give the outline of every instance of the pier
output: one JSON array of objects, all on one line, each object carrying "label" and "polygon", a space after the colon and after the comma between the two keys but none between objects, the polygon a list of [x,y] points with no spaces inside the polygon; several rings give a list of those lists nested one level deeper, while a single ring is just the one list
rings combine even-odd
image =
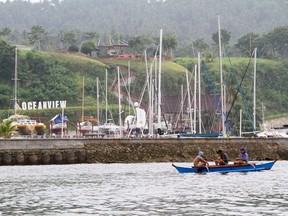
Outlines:
[{"label": "pier", "polygon": [[154,162],[192,162],[194,158],[199,150],[203,151],[208,161],[212,161],[217,158],[216,150],[220,148],[227,153],[231,161],[238,156],[240,147],[244,147],[249,155],[250,159],[255,161],[279,159],[288,160],[288,139],[282,138],[220,138],[216,139],[202,138],[182,139],[184,138],[167,139],[163,138],[155,139],[106,139],[84,138],[28,138],[6,139],[0,139],[0,165],[36,165],[59,164],[94,163],[131,163]]}]

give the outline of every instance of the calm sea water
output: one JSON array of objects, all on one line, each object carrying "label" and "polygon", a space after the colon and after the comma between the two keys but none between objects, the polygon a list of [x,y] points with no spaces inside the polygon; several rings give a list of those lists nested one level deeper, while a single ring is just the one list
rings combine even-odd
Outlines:
[{"label": "calm sea water", "polygon": [[[35,166],[0,166],[0,215],[134,215],[284,215],[288,215],[288,161],[278,161],[270,171],[243,173],[235,173],[221,174],[217,173],[199,174],[180,174],[168,163],[117,164],[90,164]],[[186,163],[177,163],[178,165],[190,165]]]}]

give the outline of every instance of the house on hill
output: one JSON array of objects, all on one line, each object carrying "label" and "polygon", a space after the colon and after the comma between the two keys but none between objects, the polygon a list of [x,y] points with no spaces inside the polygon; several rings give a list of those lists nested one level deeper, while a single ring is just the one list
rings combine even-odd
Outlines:
[{"label": "house on hill", "polygon": [[128,48],[128,45],[122,44],[114,44],[110,45],[100,45],[95,47],[100,51],[98,51],[97,56],[101,57],[105,57],[110,56],[110,57],[115,56],[121,55],[121,54],[125,53]]}]

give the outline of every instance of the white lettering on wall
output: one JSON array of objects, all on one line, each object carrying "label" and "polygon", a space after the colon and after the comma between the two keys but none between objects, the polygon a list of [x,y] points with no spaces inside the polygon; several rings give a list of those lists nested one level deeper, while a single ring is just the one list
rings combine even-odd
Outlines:
[{"label": "white lettering on wall", "polygon": [[21,106],[22,110],[29,110],[46,109],[59,108],[66,108],[66,100],[58,100],[56,101],[37,101],[39,102],[34,101],[26,102],[22,102]]}]

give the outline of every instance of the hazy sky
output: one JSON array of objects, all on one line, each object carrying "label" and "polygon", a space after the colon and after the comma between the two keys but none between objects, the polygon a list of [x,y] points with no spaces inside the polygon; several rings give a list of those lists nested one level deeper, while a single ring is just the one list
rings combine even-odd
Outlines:
[{"label": "hazy sky", "polygon": [[[30,2],[40,2],[42,0],[30,0]],[[8,0],[0,0],[0,2],[6,2]],[[24,1],[29,1],[27,0],[21,0]],[[12,1],[14,0],[9,0]]]}]

